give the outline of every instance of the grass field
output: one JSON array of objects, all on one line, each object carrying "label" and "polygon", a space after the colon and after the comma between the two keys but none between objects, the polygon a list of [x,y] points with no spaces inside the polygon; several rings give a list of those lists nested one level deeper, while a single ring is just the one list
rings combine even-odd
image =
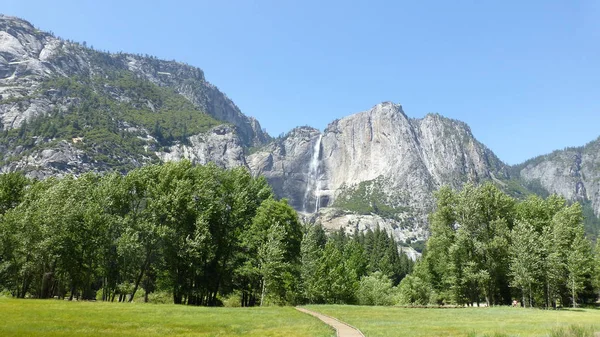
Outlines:
[{"label": "grass field", "polygon": [[[290,307],[244,308],[213,308],[181,306],[162,304],[83,302],[72,302],[53,300],[21,300],[0,298],[0,336],[226,336],[334,336],[335,332],[315,318],[301,313]],[[594,326],[600,332],[600,310],[587,309],[550,311],[503,307],[491,308],[444,309],[431,309],[321,305],[313,305],[306,308],[337,318],[362,330],[367,337],[389,336],[548,336],[553,329],[574,325],[589,327]]]},{"label": "grass field", "polygon": [[385,307],[340,306],[330,305],[312,305],[305,308],[334,317],[358,328],[368,337],[385,336],[495,336],[548,336],[553,329],[575,325],[580,325],[587,328],[595,327],[595,331],[600,331],[600,310],[594,309],[584,309],[552,311],[506,307],[481,308],[443,309],[430,309]]},{"label": "grass field", "polygon": [[334,331],[317,319],[301,313],[290,307],[244,308],[212,308],[179,306],[162,304],[82,302],[73,302],[54,300],[21,300],[0,298],[0,336],[176,336],[298,336],[335,336]]}]

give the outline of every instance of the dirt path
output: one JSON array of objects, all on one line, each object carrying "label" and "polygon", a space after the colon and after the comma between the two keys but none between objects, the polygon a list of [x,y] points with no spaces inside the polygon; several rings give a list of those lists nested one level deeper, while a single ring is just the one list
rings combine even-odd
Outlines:
[{"label": "dirt path", "polygon": [[365,337],[360,330],[355,328],[332,317],[328,316],[312,311],[300,307],[296,307],[296,309],[302,312],[313,316],[318,318],[335,329],[338,337]]}]

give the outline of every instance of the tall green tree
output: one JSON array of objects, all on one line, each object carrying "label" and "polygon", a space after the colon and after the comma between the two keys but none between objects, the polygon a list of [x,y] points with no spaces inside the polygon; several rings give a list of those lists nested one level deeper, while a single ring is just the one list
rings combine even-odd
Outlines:
[{"label": "tall green tree", "polygon": [[534,226],[526,222],[519,221],[513,230],[512,235],[512,242],[510,248],[510,276],[513,278],[511,283],[513,287],[520,289],[523,306],[533,307],[533,292],[537,282],[541,273],[541,251],[538,242],[538,235]]},{"label": "tall green tree", "polygon": [[25,190],[27,186],[31,183],[29,179],[25,177],[22,173],[14,172],[0,175],[0,215],[15,207],[22,201],[26,191]]},{"label": "tall green tree", "polygon": [[600,293],[600,240],[598,240],[595,247],[594,252],[594,265],[593,263],[594,286],[596,290],[596,296],[600,296],[599,291]]},{"label": "tall green tree", "polygon": [[591,254],[590,243],[582,235],[578,235],[573,241],[572,246],[567,255],[567,260],[566,264],[567,270],[567,284],[571,294],[572,304],[574,308],[578,306],[577,300],[579,292],[584,289],[586,279],[589,277],[591,270]]},{"label": "tall green tree", "polygon": [[359,277],[354,269],[349,268],[349,264],[345,262],[343,248],[338,247],[333,241],[328,241],[324,249],[322,258],[320,262],[319,274],[323,276],[324,283],[328,285],[325,289],[323,296],[325,303],[336,304],[351,304],[356,302],[356,293],[359,283]]},{"label": "tall green tree", "polygon": [[290,270],[290,262],[285,260],[284,256],[285,252],[284,245],[285,235],[286,237],[285,228],[279,223],[272,223],[268,229],[266,239],[258,248],[258,252],[257,256],[258,262],[258,272],[261,278],[261,294],[260,301],[261,307],[265,302],[265,296],[269,293],[282,293],[288,289],[281,289],[284,282],[284,274]]},{"label": "tall green tree", "polygon": [[277,201],[273,199],[268,199],[262,202],[256,213],[248,230],[242,233],[242,247],[246,250],[245,261],[243,268],[238,269],[238,274],[245,276],[248,281],[251,293],[261,293],[261,304],[267,291],[277,303],[293,302],[298,286],[297,281],[300,277],[300,255],[302,236],[302,229],[296,213],[288,204],[286,200]]},{"label": "tall green tree", "polygon": [[325,289],[328,285],[325,283],[324,276],[319,273],[320,270],[319,265],[323,255],[323,249],[327,241],[324,230],[320,224],[306,226],[301,246],[301,269],[300,273],[301,279],[301,287],[302,295],[308,303],[322,303],[324,295]]}]

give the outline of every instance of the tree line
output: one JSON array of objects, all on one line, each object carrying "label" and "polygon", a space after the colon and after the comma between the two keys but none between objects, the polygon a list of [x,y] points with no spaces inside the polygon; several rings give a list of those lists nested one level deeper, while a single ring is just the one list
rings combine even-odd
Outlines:
[{"label": "tree line", "polygon": [[458,193],[445,186],[436,193],[437,207],[430,217],[431,234],[423,257],[416,265],[412,274],[403,279],[399,287],[400,303],[421,305],[434,304],[479,305],[481,301],[489,305],[507,305],[518,299],[522,306],[550,308],[569,305],[576,306],[582,303],[594,303],[597,299],[600,286],[600,248],[596,245],[595,256],[592,242],[585,237],[582,210],[580,203],[569,204],[563,197],[552,195],[544,199],[537,196],[530,196],[525,200],[517,201],[499,190],[495,185],[489,183],[479,186],[467,185]]},{"label": "tree line", "polygon": [[42,180],[31,180],[19,173],[0,174],[0,288],[15,297],[60,298],[125,302],[159,293],[168,293],[174,304],[218,306],[231,297],[241,306],[269,304],[323,303],[367,303],[379,301],[376,289],[382,285],[387,289],[399,283],[412,269],[412,263],[405,254],[400,253],[392,237],[380,229],[350,236],[341,231],[328,236],[320,225],[303,225],[286,200],[277,200],[265,179],[252,177],[244,167],[226,170],[213,165],[197,166],[183,162],[140,167],[124,175],[116,173],[101,175],[90,173],[77,177],[70,175]]}]

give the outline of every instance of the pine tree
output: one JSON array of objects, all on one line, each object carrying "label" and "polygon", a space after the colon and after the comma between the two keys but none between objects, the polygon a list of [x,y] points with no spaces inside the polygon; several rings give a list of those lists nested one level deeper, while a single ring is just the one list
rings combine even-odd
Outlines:
[{"label": "pine tree", "polygon": [[600,291],[600,240],[597,240],[594,252],[595,254],[594,262],[593,267],[594,282],[594,286],[597,291],[597,297],[599,295],[598,291]]},{"label": "pine tree", "polygon": [[308,227],[304,235],[301,246],[301,282],[302,296],[310,303],[322,303],[324,295],[324,288],[328,285],[324,284],[324,275],[319,274],[319,264],[323,255],[323,248],[326,242],[325,232],[320,224],[316,224]]}]

